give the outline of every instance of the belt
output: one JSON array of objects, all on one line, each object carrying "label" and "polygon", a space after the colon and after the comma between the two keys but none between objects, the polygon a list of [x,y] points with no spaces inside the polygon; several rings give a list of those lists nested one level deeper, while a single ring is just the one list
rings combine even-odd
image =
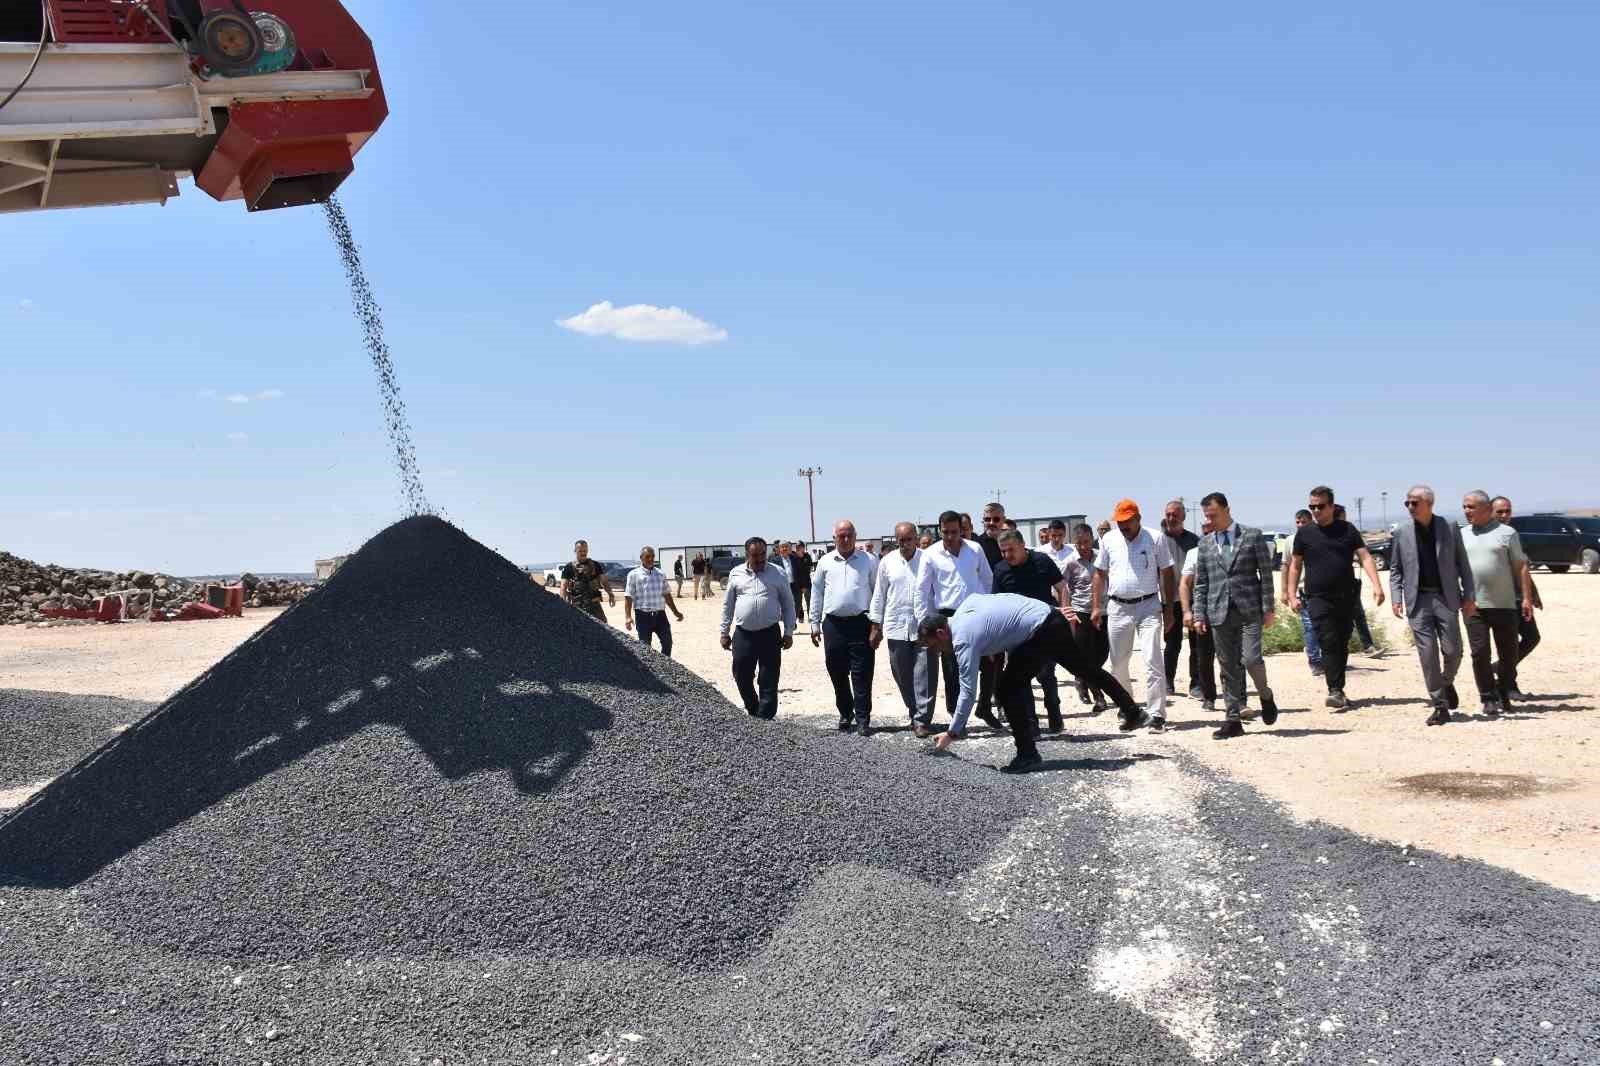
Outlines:
[{"label": "belt", "polygon": [[1143,602],[1156,596],[1157,592],[1134,598],[1119,597],[1114,595],[1110,597],[1115,602],[1126,605],[1135,605]]},{"label": "belt", "polygon": [[657,614],[661,614],[665,613],[664,609],[647,609],[636,607],[635,609],[636,613]]}]

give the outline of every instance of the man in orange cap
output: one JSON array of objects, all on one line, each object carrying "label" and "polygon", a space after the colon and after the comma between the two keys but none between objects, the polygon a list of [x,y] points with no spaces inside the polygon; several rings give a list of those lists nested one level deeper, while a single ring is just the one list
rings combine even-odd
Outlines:
[{"label": "man in orange cap", "polygon": [[1171,621],[1169,613],[1178,599],[1175,569],[1166,537],[1156,537],[1142,527],[1139,506],[1131,499],[1120,500],[1111,514],[1117,527],[1103,535],[1093,576],[1091,618],[1094,625],[1106,627],[1110,648],[1110,671],[1125,690],[1132,691],[1128,662],[1137,644],[1146,665],[1146,713],[1144,721],[1125,713],[1121,717],[1120,728],[1127,732],[1147,723],[1156,732],[1164,731],[1167,690],[1162,638]]}]

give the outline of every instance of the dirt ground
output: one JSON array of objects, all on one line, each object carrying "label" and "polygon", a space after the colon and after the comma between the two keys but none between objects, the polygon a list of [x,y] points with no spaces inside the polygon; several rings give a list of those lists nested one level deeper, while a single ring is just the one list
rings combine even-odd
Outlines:
[{"label": "dirt ground", "polygon": [[[1580,574],[1540,574],[1542,644],[1523,665],[1521,688],[1534,697],[1497,722],[1481,717],[1467,662],[1458,680],[1465,716],[1440,729],[1426,727],[1418,663],[1386,604],[1381,613],[1396,639],[1387,658],[1353,657],[1347,689],[1356,706],[1342,715],[1323,708],[1323,681],[1310,675],[1303,655],[1270,656],[1267,666],[1283,715],[1273,729],[1247,722],[1248,737],[1218,744],[1209,735],[1217,719],[1183,695],[1173,699],[1168,733],[1118,735],[1131,753],[1185,749],[1207,764],[1253,786],[1301,819],[1325,821],[1374,837],[1479,859],[1600,900],[1600,705],[1593,650],[1600,638],[1600,579]],[[162,700],[180,688],[280,613],[259,609],[238,620],[185,624],[63,628],[47,630],[0,629],[0,686]],[[784,657],[779,717],[829,728],[837,718],[820,648],[812,648],[803,625],[794,648]],[[676,659],[712,682],[737,704],[727,653],[717,645],[719,600],[680,600],[687,620],[674,626]],[[874,684],[874,725],[905,727],[906,715],[881,653]],[[1116,735],[1114,716],[1091,717],[1068,686],[1064,692],[1069,733]],[[997,762],[1010,745],[976,740],[958,746],[967,758]],[[901,727],[862,743],[920,743]],[[1187,692],[1187,666],[1179,665],[1179,691]],[[1135,663],[1135,697],[1142,693],[1142,679]],[[621,629],[620,595],[611,623]]]}]

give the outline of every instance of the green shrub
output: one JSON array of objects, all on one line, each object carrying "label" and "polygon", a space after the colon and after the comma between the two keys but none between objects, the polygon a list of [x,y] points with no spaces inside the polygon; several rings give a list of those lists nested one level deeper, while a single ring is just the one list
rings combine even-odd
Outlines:
[{"label": "green shrub", "polygon": [[[1268,655],[1305,651],[1306,635],[1298,615],[1279,604],[1273,626],[1263,632],[1263,654]],[[1375,647],[1382,651],[1389,651],[1394,643],[1379,623],[1377,611],[1369,608],[1366,614]],[[1357,653],[1362,652],[1362,644],[1353,630],[1350,641],[1350,652]]]}]

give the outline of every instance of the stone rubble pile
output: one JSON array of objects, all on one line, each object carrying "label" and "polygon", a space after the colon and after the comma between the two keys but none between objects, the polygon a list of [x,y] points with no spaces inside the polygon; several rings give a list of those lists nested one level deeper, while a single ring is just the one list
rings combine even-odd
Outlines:
[{"label": "stone rubble pile", "polygon": [[[205,598],[205,584],[167,574],[136,570],[123,572],[40,564],[0,550],[0,626],[71,625],[76,621],[49,618],[44,612],[51,609],[90,610],[97,599],[113,592],[131,593],[129,608],[140,610],[153,605],[155,611],[170,613]],[[295,581],[259,578],[247,572],[238,581],[246,587],[246,607],[289,606],[301,600],[316,586]]]}]

